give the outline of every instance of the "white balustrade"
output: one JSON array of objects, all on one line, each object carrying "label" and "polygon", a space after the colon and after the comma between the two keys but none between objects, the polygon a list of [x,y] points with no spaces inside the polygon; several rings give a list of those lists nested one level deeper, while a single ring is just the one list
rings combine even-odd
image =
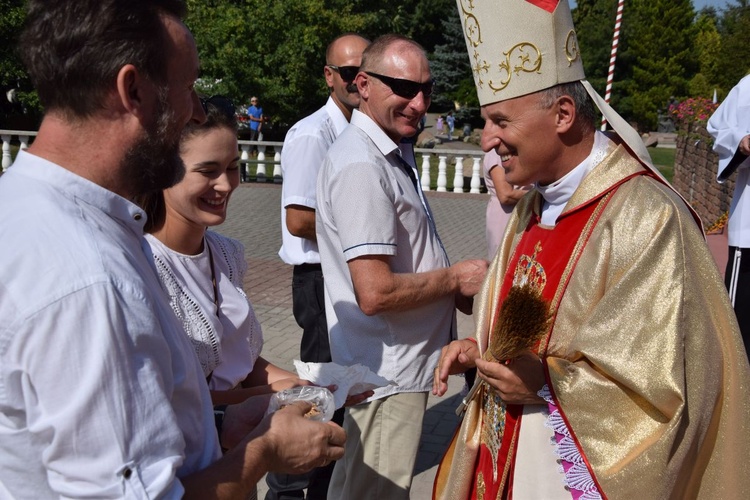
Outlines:
[{"label": "white balustrade", "polygon": [[266,146],[262,145],[258,145],[258,152],[257,156],[258,162],[257,166],[256,177],[258,182],[264,182],[266,178],[266,167],[265,163],[266,157],[265,152]]},{"label": "white balustrade", "polygon": [[13,136],[4,134],[1,136],[2,140],[2,160],[1,165],[0,172],[3,172],[9,168],[12,164],[12,160],[10,150],[10,142]]},{"label": "white balustrade", "polygon": [[479,194],[481,186],[480,174],[481,170],[481,160],[482,158],[478,156],[473,156],[472,174],[470,186],[470,193]]},{"label": "white balustrade", "polygon": [[463,157],[457,156],[455,159],[455,167],[453,183],[453,193],[463,193]]},{"label": "white balustrade", "polygon": [[430,171],[431,167],[430,162],[430,154],[425,152],[422,156],[422,160],[421,185],[423,191],[430,191]]},{"label": "white balustrade", "polygon": [[[455,151],[435,149],[420,149],[414,152],[422,155],[420,182],[423,191],[429,191],[431,187],[431,160],[434,154],[438,159],[437,192],[447,192],[447,170],[449,157],[455,154],[456,167],[453,183],[453,192],[463,192],[463,161],[470,158],[473,162],[470,193],[479,193],[481,186],[481,163],[482,153],[468,150]],[[240,141],[240,163],[245,165],[248,178],[251,174],[250,167],[254,162],[257,166],[256,175],[257,181],[262,182],[266,181],[267,163],[272,162],[274,184],[283,182],[280,163],[283,152],[283,142]],[[20,144],[20,149],[27,149],[30,139],[36,135],[35,131],[0,130],[0,136],[2,140],[2,159],[0,163],[0,174],[12,165],[11,142],[17,137]],[[255,145],[258,149],[258,156],[254,159],[251,155],[251,151]],[[268,147],[274,148],[272,152]]]},{"label": "white balustrade", "polygon": [[240,180],[249,180],[250,176],[250,166],[248,162],[250,157],[249,151],[251,146],[244,144],[240,145],[241,153],[240,158],[241,168],[241,172],[244,171],[245,173],[245,179]]},{"label": "white balustrade", "polygon": [[437,192],[447,192],[447,155],[439,155],[437,187]]},{"label": "white balustrade", "polygon": [[281,149],[283,148],[276,146],[278,147],[274,147],[274,160],[273,177],[274,183],[282,183],[282,172],[280,163],[281,161]]}]

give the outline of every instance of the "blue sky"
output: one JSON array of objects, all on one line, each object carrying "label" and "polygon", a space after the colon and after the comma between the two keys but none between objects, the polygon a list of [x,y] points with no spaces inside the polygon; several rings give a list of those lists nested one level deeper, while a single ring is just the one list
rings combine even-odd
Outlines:
[{"label": "blue sky", "polygon": [[695,10],[699,10],[706,6],[712,6],[718,9],[722,9],[731,3],[733,4],[736,2],[730,2],[730,0],[693,0]]},{"label": "blue sky", "polygon": [[[726,7],[730,3],[734,4],[735,2],[728,0],[693,0],[694,7],[696,11],[701,9],[706,6],[713,6],[719,9]],[[571,0],[569,2],[572,9],[576,6],[576,0]],[[625,4],[625,8],[627,8],[627,1]]]}]

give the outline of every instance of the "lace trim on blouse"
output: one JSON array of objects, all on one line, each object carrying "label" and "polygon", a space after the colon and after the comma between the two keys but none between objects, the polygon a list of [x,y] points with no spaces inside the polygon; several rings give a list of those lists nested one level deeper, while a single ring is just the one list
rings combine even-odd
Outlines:
[{"label": "lace trim on blouse", "polygon": [[602,497],[563,419],[549,390],[549,386],[545,384],[537,394],[546,401],[550,412],[544,427],[554,430],[555,436],[554,443],[556,455],[560,458],[559,471],[563,474],[565,487],[569,488],[574,499],[579,500],[601,500]]},{"label": "lace trim on blouse", "polygon": [[[203,370],[204,376],[208,377],[221,362],[221,340],[212,321],[219,321],[212,316],[210,320],[188,290],[184,288],[173,273],[168,263],[163,260],[161,256],[154,253],[154,260],[160,280],[169,294],[171,307],[190,339]],[[229,270],[229,280],[250,306],[250,314],[255,315],[242,285],[247,266],[241,244],[235,241],[212,232],[206,232],[207,244],[213,243],[213,248],[219,251],[214,253],[214,259],[222,259]],[[262,348],[262,337],[257,320],[250,322],[250,348],[252,359],[257,359]]]}]

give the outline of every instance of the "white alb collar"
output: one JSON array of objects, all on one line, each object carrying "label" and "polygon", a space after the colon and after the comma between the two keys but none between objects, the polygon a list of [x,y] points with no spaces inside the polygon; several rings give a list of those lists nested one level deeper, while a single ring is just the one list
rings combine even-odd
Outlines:
[{"label": "white alb collar", "polygon": [[554,225],[557,218],[562,212],[565,206],[588,173],[606,157],[609,140],[602,132],[596,130],[594,143],[590,154],[577,166],[560,179],[547,186],[537,185],[536,187],[544,200],[542,211],[542,224],[549,225]]}]

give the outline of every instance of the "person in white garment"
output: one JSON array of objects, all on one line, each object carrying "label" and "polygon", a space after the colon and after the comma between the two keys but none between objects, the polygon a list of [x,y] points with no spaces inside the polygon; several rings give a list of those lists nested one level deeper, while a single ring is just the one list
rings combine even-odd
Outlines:
[{"label": "person in white garment", "polygon": [[227,97],[216,96],[203,100],[207,119],[203,124],[188,124],[182,134],[179,153],[185,165],[185,175],[179,183],[163,191],[150,194],[138,201],[148,215],[145,236],[150,248],[160,280],[170,299],[170,304],[190,339],[209,387],[214,405],[239,403],[254,395],[272,393],[310,383],[300,379],[293,373],[271,364],[260,356],[263,344],[261,326],[243,288],[243,283],[247,269],[243,246],[240,242],[207,229],[224,222],[231,195],[239,183],[239,161],[236,119],[233,103]]},{"label": "person in white garment", "polygon": [[750,183],[750,108],[750,76],[746,76],[734,87],[710,118],[707,124],[707,130],[714,138],[713,150],[719,155],[717,179],[722,184],[736,171],[734,192],[729,210],[728,229],[728,259],[725,274],[725,281],[743,337],[746,353],[750,353],[750,192],[747,188]]},{"label": "person in white garment", "polygon": [[[281,201],[281,222],[282,244],[278,254],[285,263],[293,266],[292,287],[293,314],[297,323],[303,330],[300,346],[300,360],[306,362],[329,363],[331,359],[325,310],[324,285],[315,229],[316,191],[317,175],[329,147],[348,124],[353,110],[359,106],[360,98],[354,79],[358,73],[363,50],[369,45],[370,41],[355,33],[346,33],[335,38],[326,49],[323,73],[330,95],[323,107],[294,124],[285,137],[281,166],[283,179]],[[283,500],[301,497],[305,488],[307,500],[325,500],[333,468],[332,464],[324,468],[316,469],[303,476],[294,476],[269,474],[266,479],[269,489],[265,500]],[[344,410],[340,408],[334,415],[333,422],[342,423]]]},{"label": "person in white garment", "polygon": [[440,348],[456,337],[456,305],[466,313],[486,271],[486,260],[467,260],[450,265],[436,228],[434,218],[416,177],[412,145],[401,140],[415,135],[428,106],[434,84],[423,48],[411,39],[397,35],[383,35],[365,49],[356,82],[361,97],[360,108],[353,111],[351,122],[329,149],[318,176],[317,191],[316,230],[325,284],[325,300],[332,360],[346,366],[361,364],[394,383],[377,389],[367,403],[347,409],[344,421],[348,445],[345,457],[336,463],[327,496],[332,499],[408,499],[429,389],[432,383],[432,367],[439,357]]},{"label": "person in white garment", "polygon": [[[338,427],[304,419],[311,405],[297,404],[263,419],[268,399],[260,396],[215,414],[202,368],[162,289],[143,235],[145,212],[132,201],[136,196],[171,187],[183,174],[178,141],[187,122],[202,123],[206,117],[193,87],[200,68],[193,37],[181,20],[187,7],[178,0],[115,0],[54,2],[30,0],[19,50],[46,112],[35,140],[0,178],[0,209],[6,216],[0,226],[0,463],[0,497],[23,499],[54,498],[243,498],[267,471],[302,472],[342,456],[345,433]],[[222,456],[219,441],[230,450]]]}]

